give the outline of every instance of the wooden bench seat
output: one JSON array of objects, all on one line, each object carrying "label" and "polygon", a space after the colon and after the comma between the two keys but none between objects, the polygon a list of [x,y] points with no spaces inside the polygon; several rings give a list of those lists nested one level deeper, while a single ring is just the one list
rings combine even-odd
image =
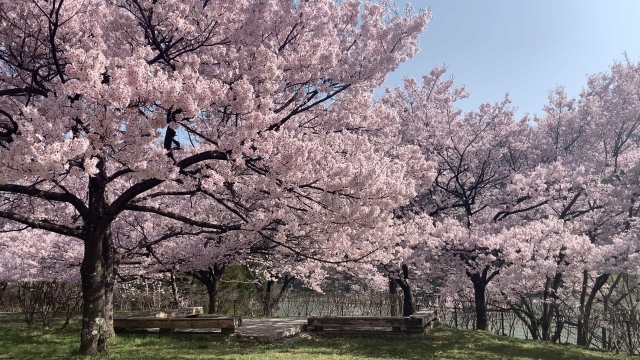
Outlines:
[{"label": "wooden bench seat", "polygon": [[147,329],[158,328],[162,332],[171,332],[177,329],[206,329],[217,328],[221,329],[222,335],[228,335],[234,333],[239,324],[239,319],[232,317],[202,318],[168,318],[146,317],[125,317],[121,318],[114,318],[114,329],[118,331],[138,329]]},{"label": "wooden bench seat", "polygon": [[379,334],[384,335],[423,334],[427,328],[432,326],[436,319],[436,315],[435,311],[422,311],[408,317],[383,317],[321,316],[313,316],[308,318],[307,329],[314,332],[324,334],[357,335]]},{"label": "wooden bench seat", "polygon": [[168,318],[186,318],[197,317],[203,313],[203,307],[188,307],[186,308],[171,309],[163,310],[141,311],[127,312],[119,313],[118,316],[120,318],[129,318],[133,317],[136,318],[145,317]]}]

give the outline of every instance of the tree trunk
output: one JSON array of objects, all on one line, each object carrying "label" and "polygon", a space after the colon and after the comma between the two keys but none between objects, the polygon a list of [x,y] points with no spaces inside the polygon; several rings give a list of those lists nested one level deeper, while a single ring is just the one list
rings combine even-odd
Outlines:
[{"label": "tree trunk", "polygon": [[215,314],[217,309],[217,303],[218,285],[218,281],[214,277],[213,281],[212,281],[205,285],[207,289],[209,303],[208,310],[208,314]]},{"label": "tree trunk", "polygon": [[551,340],[553,343],[557,343],[560,341],[562,332],[564,327],[564,322],[561,316],[558,306],[555,306],[556,328],[553,336]]},{"label": "tree trunk", "polygon": [[204,284],[207,290],[209,303],[208,310],[208,314],[212,314],[216,313],[217,307],[217,303],[218,285],[219,281],[222,277],[226,269],[226,265],[218,265],[217,263],[212,265],[214,266],[209,266],[207,270],[200,270],[188,272],[188,274],[192,276],[197,280]]},{"label": "tree trunk", "polygon": [[482,280],[478,274],[473,274],[472,280],[474,287],[475,308],[476,314],[476,330],[488,330],[487,316],[486,311],[486,283]]},{"label": "tree trunk", "polygon": [[585,336],[583,335],[585,330],[584,327],[585,321],[584,317],[586,296],[587,291],[588,279],[588,274],[587,270],[583,270],[583,280],[581,290],[579,310],[579,314],[577,328],[577,345],[582,345]]},{"label": "tree trunk", "polygon": [[[590,317],[594,299],[601,288],[605,285],[609,278],[610,274],[605,273],[597,277],[591,290],[590,294],[585,303],[582,296],[580,309],[581,311],[580,318],[582,321],[582,331],[578,327],[578,332],[577,345],[584,346],[589,346],[590,340]],[[586,294],[586,280],[583,280],[584,293]],[[587,274],[585,270],[585,276]]]},{"label": "tree trunk", "polygon": [[174,307],[177,308],[180,306],[180,301],[177,286],[175,273],[175,271],[176,273],[175,266],[171,268],[170,277],[173,299]]},{"label": "tree trunk", "polygon": [[545,287],[543,295],[543,313],[540,321],[542,333],[542,340],[547,341],[552,341],[553,337],[552,333],[552,324],[558,299],[557,292],[562,280],[562,273],[557,271],[552,280],[548,276],[545,282]]},{"label": "tree trunk", "polygon": [[82,293],[83,301],[83,313],[80,348],[80,354],[85,355],[89,355],[99,353],[106,353],[107,349],[106,344],[107,334],[106,330],[105,307],[105,266],[102,252],[103,234],[88,237],[85,241],[85,247],[83,261],[81,267]]},{"label": "tree trunk", "polygon": [[397,284],[399,285],[403,292],[403,307],[402,316],[410,316],[414,314],[415,310],[414,303],[414,299],[412,293],[411,285],[409,277],[409,270],[407,265],[403,263],[402,268],[402,272],[403,274],[402,279],[396,279]]},{"label": "tree trunk", "polygon": [[290,285],[294,282],[296,278],[292,276],[285,275],[283,279],[283,284],[278,293],[274,298],[273,293],[273,287],[277,282],[273,280],[268,280],[265,287],[257,277],[255,279],[255,286],[258,293],[260,293],[262,303],[263,303],[262,315],[266,317],[272,316],[274,310],[279,303],[282,297],[286,292]]},{"label": "tree trunk", "polygon": [[288,290],[290,285],[295,281],[295,277],[286,275],[284,276],[283,285],[278,294],[272,302],[271,307],[271,313],[280,302],[283,296],[287,291]]},{"label": "tree trunk", "polygon": [[263,293],[263,316],[268,317],[270,317],[272,312],[272,305],[271,307],[272,299],[271,301],[272,293],[272,287],[274,283],[274,281],[270,280],[268,280],[266,285],[267,285]]},{"label": "tree trunk", "polygon": [[111,228],[108,228],[103,239],[103,257],[105,265],[105,333],[108,338],[115,337],[115,333],[113,325],[114,310],[113,301],[113,292],[115,284],[115,262],[114,264],[115,252]]},{"label": "tree trunk", "polygon": [[539,340],[540,338],[539,323],[537,318],[532,304],[530,299],[521,295],[519,303],[514,303],[509,306],[514,313],[522,322],[527,328],[531,334],[533,340]]},{"label": "tree trunk", "polygon": [[[607,342],[607,331],[605,326],[604,325],[601,329],[602,335],[601,333],[602,339],[602,349],[607,349],[608,351]],[[605,296],[603,300],[603,313],[606,318],[610,315],[608,313],[609,309],[609,296]]]},{"label": "tree trunk", "polygon": [[106,188],[107,180],[104,160],[100,159],[96,165],[99,170],[98,174],[89,177],[88,185],[89,189],[88,206],[89,213],[85,223],[88,235],[84,239],[84,253],[81,268],[81,273],[83,305],[83,314],[80,347],[79,351],[81,355],[89,355],[108,352],[106,341],[108,337],[106,316],[105,318],[107,278],[111,279],[113,274],[113,244],[110,230],[109,211]]},{"label": "tree trunk", "polygon": [[397,293],[398,283],[393,278],[389,278],[389,283],[390,305],[390,312],[391,316],[398,316],[398,304],[396,301],[397,297]]}]

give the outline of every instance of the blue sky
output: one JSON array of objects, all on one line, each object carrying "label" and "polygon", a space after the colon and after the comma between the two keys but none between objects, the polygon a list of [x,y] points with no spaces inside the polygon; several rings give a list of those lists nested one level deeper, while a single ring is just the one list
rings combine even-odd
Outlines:
[{"label": "blue sky", "polygon": [[[466,110],[472,110],[485,101],[500,101],[508,91],[514,105],[519,108],[516,114],[519,119],[527,113],[541,113],[549,91],[559,85],[565,86],[569,95],[577,96],[586,83],[587,75],[606,71],[615,60],[623,60],[625,51],[632,61],[640,61],[640,0],[467,0],[416,0],[411,2],[415,10],[430,8],[433,16],[428,28],[420,37],[420,53],[389,76],[384,86],[399,86],[405,76],[418,78],[438,64],[447,66],[449,75],[455,76],[456,84],[465,84],[471,97],[460,102],[458,106]],[[403,0],[394,3],[403,9]]]}]

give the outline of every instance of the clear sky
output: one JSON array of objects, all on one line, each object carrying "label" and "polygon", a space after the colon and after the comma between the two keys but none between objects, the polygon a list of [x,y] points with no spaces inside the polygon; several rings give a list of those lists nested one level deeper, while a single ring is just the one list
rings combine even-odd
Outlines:
[{"label": "clear sky", "polygon": [[[606,71],[615,60],[623,60],[625,51],[632,61],[640,61],[640,0],[413,0],[414,10],[430,8],[433,17],[426,31],[419,37],[421,51],[417,56],[399,67],[385,82],[385,87],[400,85],[404,77],[409,76],[418,78],[438,64],[448,66],[447,74],[455,76],[456,84],[465,84],[471,98],[461,101],[458,106],[471,111],[485,101],[500,101],[508,91],[514,105],[520,109],[516,112],[518,119],[527,113],[541,113],[549,91],[559,85],[565,86],[569,95],[577,96],[586,83],[587,75]],[[394,4],[403,9],[403,0],[396,0]]]}]

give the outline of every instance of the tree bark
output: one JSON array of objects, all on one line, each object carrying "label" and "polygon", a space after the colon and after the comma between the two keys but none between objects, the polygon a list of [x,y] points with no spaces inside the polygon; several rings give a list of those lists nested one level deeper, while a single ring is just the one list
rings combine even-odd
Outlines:
[{"label": "tree bark", "polygon": [[579,314],[577,328],[577,345],[581,345],[583,339],[585,338],[583,334],[585,330],[584,327],[585,321],[584,317],[586,296],[587,292],[588,278],[588,274],[587,270],[583,270],[583,280],[581,290],[579,310]]},{"label": "tree bark", "polygon": [[558,343],[560,341],[562,332],[564,327],[564,322],[561,316],[558,306],[555,306],[556,327],[554,334],[552,337],[551,341],[554,343]]},{"label": "tree bark", "polygon": [[217,301],[218,287],[218,283],[217,279],[214,279],[214,280],[205,285],[207,289],[209,303],[208,308],[208,314],[215,314],[217,309]]},{"label": "tree bark", "polygon": [[527,328],[531,335],[533,340],[539,340],[541,336],[540,335],[540,322],[536,314],[531,298],[524,296],[520,296],[519,302],[510,304],[510,308],[514,313],[523,323]]},{"label": "tree bark", "polygon": [[403,307],[402,316],[409,316],[413,315],[415,311],[414,302],[414,298],[412,292],[411,286],[411,282],[409,278],[409,270],[408,265],[404,264],[401,266],[403,275],[401,279],[397,279],[395,280],[402,290],[403,292]]},{"label": "tree bark", "polygon": [[389,278],[389,283],[390,305],[390,312],[391,316],[398,316],[398,303],[396,302],[397,298],[397,292],[398,284],[395,279],[391,278]]},{"label": "tree bark", "polygon": [[285,275],[283,279],[283,284],[279,291],[277,296],[273,297],[273,287],[277,282],[273,280],[267,280],[266,287],[262,285],[261,281],[256,278],[255,285],[256,289],[260,294],[263,305],[262,316],[269,317],[273,315],[273,311],[279,303],[282,297],[286,292],[290,285],[294,282],[296,278],[292,276]]},{"label": "tree bark", "polygon": [[176,273],[175,266],[171,268],[170,277],[173,299],[174,307],[177,308],[180,306],[180,301],[177,286],[175,273],[175,271]]},{"label": "tree bark", "polygon": [[274,281],[270,280],[268,280],[266,286],[266,287],[263,292],[263,316],[268,317],[272,316],[272,310],[273,310],[271,305],[272,299],[271,301],[272,295],[272,286],[273,288]]},{"label": "tree bark", "polygon": [[115,256],[115,251],[111,229],[109,226],[103,238],[103,257],[105,265],[105,333],[107,338],[115,337],[115,333],[113,325],[114,310],[113,299],[113,294],[115,283],[115,273],[116,269],[114,260]]},{"label": "tree bark", "polygon": [[[585,295],[581,296],[581,304],[580,308],[581,312],[580,320],[582,320],[581,328],[579,323],[577,345],[582,346],[589,346],[590,340],[590,318],[593,302],[598,292],[605,285],[609,278],[610,274],[605,273],[597,277],[593,287],[590,292],[589,296],[585,303],[584,300]],[[586,294],[586,277],[583,281],[583,294]],[[587,276],[586,270],[583,276]]]},{"label": "tree bark", "polygon": [[[84,241],[84,253],[81,268],[81,273],[83,305],[83,314],[80,347],[79,351],[81,355],[89,355],[108,352],[106,341],[108,337],[107,323],[105,315],[107,278],[111,277],[113,270],[113,252],[108,250],[113,247],[110,229],[110,222],[108,222],[109,210],[106,187],[107,182],[105,164],[100,158],[96,166],[99,170],[98,174],[89,178],[89,206],[88,223],[85,223],[85,227],[88,231]],[[112,272],[107,276],[108,269]]]},{"label": "tree bark", "polygon": [[214,264],[205,270],[192,271],[188,273],[203,284],[204,284],[207,290],[209,304],[207,312],[208,314],[212,314],[216,313],[217,308],[218,304],[217,303],[218,285],[219,281],[223,276],[226,269],[225,265]]},{"label": "tree bark", "polygon": [[542,333],[542,340],[547,341],[552,341],[554,336],[552,333],[552,321],[556,312],[557,301],[558,299],[557,292],[562,280],[562,273],[557,271],[552,280],[548,276],[545,283],[545,289],[543,295],[543,313],[540,321]]},{"label": "tree bark", "polygon": [[514,313],[523,323],[529,331],[531,335],[533,340],[539,340],[539,335],[537,319],[536,320],[535,314],[533,314],[529,311],[529,307],[523,302],[527,299],[522,299],[521,302],[525,304],[526,310],[519,307],[515,305],[511,305],[511,308]]},{"label": "tree bark", "polygon": [[471,278],[474,286],[475,312],[476,310],[476,330],[488,330],[487,316],[486,307],[486,287],[487,283],[482,278],[479,274],[473,274]]},{"label": "tree bark", "polygon": [[92,236],[85,240],[85,248],[81,271],[83,307],[83,314],[80,347],[80,354],[85,355],[89,355],[99,353],[106,353],[107,349],[106,342],[107,337],[105,313],[105,266],[102,252],[103,234],[99,234]]}]

